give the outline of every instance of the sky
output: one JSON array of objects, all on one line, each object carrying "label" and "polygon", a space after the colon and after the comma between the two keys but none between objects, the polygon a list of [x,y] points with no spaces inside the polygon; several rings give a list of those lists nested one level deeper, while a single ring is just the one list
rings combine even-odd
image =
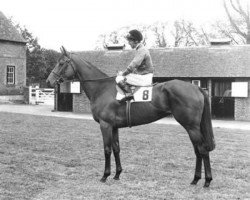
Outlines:
[{"label": "sky", "polygon": [[7,17],[11,17],[17,23],[27,28],[34,36],[38,38],[39,43],[42,47],[59,51],[61,45],[65,46],[68,50],[72,51],[93,50],[99,35],[108,33],[122,27],[137,24],[151,24],[157,22],[161,22],[172,21],[180,19],[190,20],[196,24],[203,24],[227,18],[223,7],[222,0],[66,0],[1,0],[0,9]]}]

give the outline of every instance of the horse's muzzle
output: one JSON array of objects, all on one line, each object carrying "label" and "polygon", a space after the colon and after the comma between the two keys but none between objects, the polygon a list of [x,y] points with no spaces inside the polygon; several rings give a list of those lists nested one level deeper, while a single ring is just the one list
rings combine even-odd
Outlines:
[{"label": "horse's muzzle", "polygon": [[48,87],[51,87],[52,86],[49,80],[47,78],[46,83]]}]

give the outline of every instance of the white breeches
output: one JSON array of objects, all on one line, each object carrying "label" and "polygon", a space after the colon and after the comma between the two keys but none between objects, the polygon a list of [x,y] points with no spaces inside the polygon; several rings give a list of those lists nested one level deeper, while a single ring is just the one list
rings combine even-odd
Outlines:
[{"label": "white breeches", "polygon": [[154,73],[151,73],[143,75],[131,73],[124,77],[124,76],[117,75],[119,76],[116,77],[116,81],[117,83],[124,80],[125,78],[127,83],[135,86],[148,86],[152,84],[153,74]]}]

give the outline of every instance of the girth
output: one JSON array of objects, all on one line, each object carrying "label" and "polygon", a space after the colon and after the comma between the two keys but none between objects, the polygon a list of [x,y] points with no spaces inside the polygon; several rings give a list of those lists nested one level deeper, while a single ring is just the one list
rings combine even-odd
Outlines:
[{"label": "girth", "polygon": [[126,101],[126,116],[128,127],[132,128],[130,127],[132,127],[131,122],[131,109],[130,111],[131,107],[131,100],[127,100],[129,101]]}]

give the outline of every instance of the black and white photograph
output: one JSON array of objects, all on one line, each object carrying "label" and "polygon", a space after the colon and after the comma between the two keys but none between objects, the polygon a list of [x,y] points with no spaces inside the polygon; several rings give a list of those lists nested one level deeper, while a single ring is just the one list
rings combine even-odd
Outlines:
[{"label": "black and white photograph", "polygon": [[250,200],[250,0],[73,0],[69,1],[63,0],[2,0],[0,4],[0,200]]}]

